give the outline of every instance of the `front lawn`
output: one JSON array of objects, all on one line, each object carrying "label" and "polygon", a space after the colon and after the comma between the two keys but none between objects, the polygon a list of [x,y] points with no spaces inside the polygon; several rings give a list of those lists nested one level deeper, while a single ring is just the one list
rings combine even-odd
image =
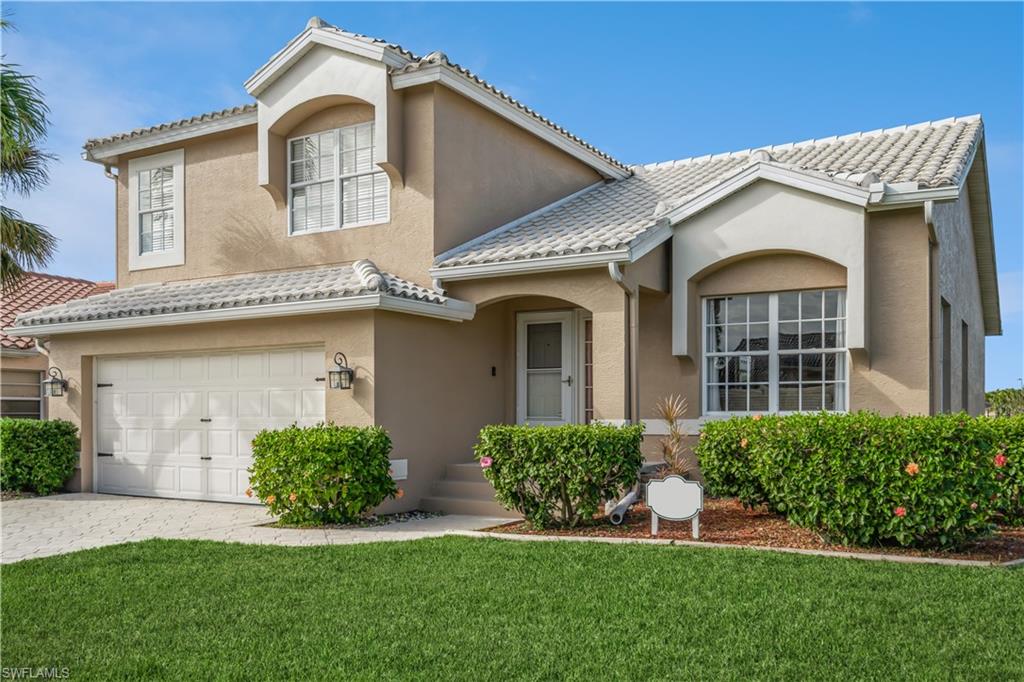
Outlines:
[{"label": "front lawn", "polygon": [[104,677],[411,679],[683,679],[937,678],[1018,679],[1024,674],[1024,651],[1018,638],[1024,627],[1024,571],[880,563],[735,550],[446,538],[402,543],[294,548],[157,540],[17,563],[2,570],[2,665],[6,668],[69,667],[72,679]]}]

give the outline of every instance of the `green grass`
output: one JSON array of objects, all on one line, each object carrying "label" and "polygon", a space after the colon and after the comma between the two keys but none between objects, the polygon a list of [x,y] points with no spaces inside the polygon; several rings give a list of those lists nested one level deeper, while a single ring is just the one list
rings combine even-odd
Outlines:
[{"label": "green grass", "polygon": [[847,679],[1019,679],[1024,677],[1024,571],[880,563],[748,551],[573,543],[541,543],[447,538],[403,543],[303,548],[249,546],[195,541],[147,541],[14,564],[2,570],[2,665],[6,667],[70,667],[72,679],[103,677],[413,679]]}]

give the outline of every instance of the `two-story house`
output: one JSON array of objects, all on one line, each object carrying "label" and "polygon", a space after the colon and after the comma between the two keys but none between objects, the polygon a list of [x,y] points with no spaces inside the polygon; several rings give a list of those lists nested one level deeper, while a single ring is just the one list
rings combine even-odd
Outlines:
[{"label": "two-story house", "polygon": [[652,438],[665,431],[654,405],[671,392],[688,398],[690,429],[707,418],[764,412],[873,410],[885,414],[983,410],[984,336],[1001,333],[982,119],[972,116],[643,166],[624,165],[436,52],[421,58],[396,45],[344,31],[315,18],[244,84],[256,103],[86,142],[84,157],[103,166],[116,188],[117,290],[19,317],[14,333],[37,338],[69,383],[64,396],[50,399],[50,415],[76,421],[82,428],[81,490],[245,502],[251,438],[259,429],[320,422],[386,426],[394,441],[394,470],[407,494],[388,508],[482,509],[464,468],[479,428],[490,423],[646,422]]}]

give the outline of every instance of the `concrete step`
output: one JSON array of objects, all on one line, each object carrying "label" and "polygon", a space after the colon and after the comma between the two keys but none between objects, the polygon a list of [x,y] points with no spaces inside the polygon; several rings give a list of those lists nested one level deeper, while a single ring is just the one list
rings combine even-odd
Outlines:
[{"label": "concrete step", "polygon": [[420,508],[425,511],[442,512],[449,514],[456,514],[499,517],[504,518],[518,518],[518,514],[505,509],[492,499],[486,500],[446,497],[433,496],[421,498]]},{"label": "concrete step", "polygon": [[474,462],[467,463],[447,464],[445,479],[455,481],[482,482],[486,482],[480,467],[478,463]]},{"label": "concrete step", "polygon": [[437,497],[462,498],[489,501],[494,501],[494,489],[488,481],[474,481],[452,480],[445,479],[435,483],[432,490],[432,495]]}]

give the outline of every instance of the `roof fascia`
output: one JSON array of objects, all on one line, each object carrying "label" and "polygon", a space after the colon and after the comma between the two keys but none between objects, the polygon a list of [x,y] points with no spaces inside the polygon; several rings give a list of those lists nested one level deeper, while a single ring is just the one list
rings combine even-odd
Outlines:
[{"label": "roof fascia", "polygon": [[256,97],[316,45],[322,45],[344,52],[382,63],[393,68],[400,68],[410,61],[382,44],[378,45],[320,28],[308,28],[297,36],[252,75],[244,84],[246,91]]},{"label": "roof fascia", "polygon": [[65,334],[223,321],[230,321],[333,312],[375,309],[381,309],[453,321],[471,320],[475,314],[475,304],[455,299],[449,299],[443,305],[382,294],[369,294],[335,299],[304,301],[234,308],[153,315],[142,315],[132,317],[9,327],[3,330],[7,335],[27,337],[39,337]]},{"label": "roof fascia", "polygon": [[257,113],[255,110],[231,115],[211,121],[203,121],[170,129],[141,134],[135,137],[99,145],[82,152],[83,160],[104,164],[116,163],[120,155],[126,154],[168,144],[172,144],[194,138],[257,124]]},{"label": "roof fascia", "polygon": [[623,179],[630,176],[630,171],[620,168],[529,114],[445,64],[437,64],[419,68],[408,73],[396,73],[391,76],[392,87],[397,90],[433,82],[438,82],[531,133],[587,165],[608,178]]}]

